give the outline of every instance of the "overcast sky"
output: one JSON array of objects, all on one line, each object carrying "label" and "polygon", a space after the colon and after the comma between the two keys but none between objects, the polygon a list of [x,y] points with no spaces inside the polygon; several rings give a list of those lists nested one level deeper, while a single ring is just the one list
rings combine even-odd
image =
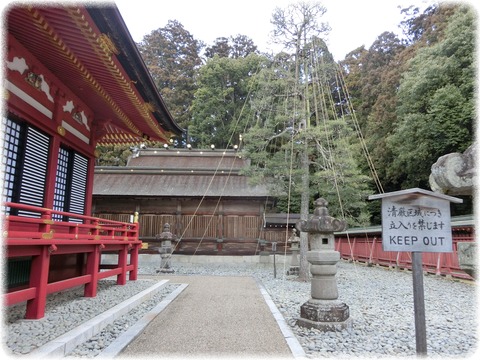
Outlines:
[{"label": "overcast sky", "polygon": [[[251,38],[261,51],[272,52],[274,49],[270,43],[270,33],[274,29],[270,21],[275,7],[285,8],[295,0],[200,0],[174,0],[153,2],[149,0],[115,0],[116,3],[133,38],[137,42],[141,41],[144,35],[148,34],[152,31],[165,26],[169,20],[178,20],[196,39],[204,41],[207,45],[211,45],[217,37],[227,37],[239,34],[246,35]],[[320,2],[328,9],[321,21],[328,23],[332,29],[327,39],[327,43],[336,60],[342,60],[347,53],[362,45],[368,48],[383,31],[392,31],[399,33],[398,25],[402,19],[400,9],[413,4],[423,9],[435,0],[324,0]]]}]

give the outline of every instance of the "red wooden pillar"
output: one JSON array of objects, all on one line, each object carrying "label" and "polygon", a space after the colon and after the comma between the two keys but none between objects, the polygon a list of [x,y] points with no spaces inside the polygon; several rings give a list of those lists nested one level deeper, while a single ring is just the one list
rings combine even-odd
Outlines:
[{"label": "red wooden pillar", "polygon": [[98,275],[99,269],[100,255],[100,251],[101,245],[95,245],[93,252],[88,253],[87,258],[86,270],[87,274],[91,275],[91,279],[89,283],[85,284],[84,293],[84,297],[95,297],[97,294]]},{"label": "red wooden pillar", "polygon": [[85,206],[84,213],[91,216],[92,214],[92,201],[93,185],[94,173],[95,165],[95,161],[91,156],[88,160],[88,169],[87,176],[86,189]]},{"label": "red wooden pillar", "polygon": [[130,271],[129,276],[129,280],[137,280],[138,274],[138,257],[139,249],[141,245],[137,244],[135,244],[132,249],[130,253],[130,264],[133,265],[133,270]]},{"label": "red wooden pillar", "polygon": [[441,253],[437,253],[436,256],[436,265],[435,274],[437,275],[441,275],[442,257],[443,254]]},{"label": "red wooden pillar", "polygon": [[47,173],[47,178],[46,183],[45,194],[44,207],[52,209],[54,204],[54,195],[56,180],[57,171],[58,163],[58,156],[60,147],[60,143],[59,134],[52,137],[50,145],[50,149]]},{"label": "red wooden pillar", "polygon": [[64,105],[64,94],[59,91],[57,87],[53,84],[52,90],[55,98],[52,119],[55,125],[54,125],[57,130],[53,135],[50,142],[49,157],[47,168],[47,177],[46,182],[44,202],[43,206],[52,210],[54,206],[54,196],[56,181],[58,162],[58,157],[62,138],[64,133],[60,131],[64,111],[63,110],[62,101]]},{"label": "red wooden pillar", "polygon": [[128,252],[128,244],[125,244],[119,252],[118,259],[118,267],[122,269],[120,274],[118,275],[117,276],[117,285],[125,285],[126,283],[127,262]]},{"label": "red wooden pillar", "polygon": [[49,246],[41,246],[41,253],[37,256],[33,256],[31,266],[29,287],[36,289],[34,298],[27,301],[26,312],[25,319],[39,319],[44,317],[47,293],[48,276],[49,272],[50,258]]}]

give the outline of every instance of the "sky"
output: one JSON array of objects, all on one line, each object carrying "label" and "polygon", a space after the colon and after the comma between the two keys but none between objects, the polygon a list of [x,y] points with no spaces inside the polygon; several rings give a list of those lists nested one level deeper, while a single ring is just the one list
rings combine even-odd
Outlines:
[{"label": "sky", "polygon": [[[239,34],[249,36],[262,52],[275,52],[276,48],[271,41],[271,33],[274,27],[270,22],[275,7],[285,8],[296,0],[200,0],[176,0],[151,2],[150,0],[114,0],[134,40],[139,43],[145,35],[149,34],[154,30],[164,27],[169,20],[177,20],[192,34],[195,39],[202,41],[211,46],[216,38],[234,36]],[[330,51],[336,60],[343,60],[346,54],[360,46],[370,47],[377,37],[385,31],[392,31],[400,35],[398,26],[403,19],[399,9],[413,5],[419,6],[422,10],[435,1],[431,0],[322,0],[321,4],[326,7],[327,11],[320,21],[328,23],[332,29],[327,36],[326,41]]]}]

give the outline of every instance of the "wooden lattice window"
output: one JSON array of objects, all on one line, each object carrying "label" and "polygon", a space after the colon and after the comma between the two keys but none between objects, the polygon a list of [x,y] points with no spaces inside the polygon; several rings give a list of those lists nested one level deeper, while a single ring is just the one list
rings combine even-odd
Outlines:
[{"label": "wooden lattice window", "polygon": [[[59,151],[54,196],[54,210],[62,211],[77,214],[84,214],[87,175],[88,167],[88,159],[72,150],[61,147]],[[55,219],[65,221],[80,222],[80,220],[72,218],[70,219],[56,215]]]},{"label": "wooden lattice window", "polygon": [[[37,129],[10,117],[4,118],[4,127],[5,131],[3,160],[5,175],[5,179],[3,189],[4,200],[7,201],[42,207],[44,203],[46,180],[50,141],[50,137]],[[19,210],[17,214],[25,216],[37,217],[39,214],[28,211]]]}]

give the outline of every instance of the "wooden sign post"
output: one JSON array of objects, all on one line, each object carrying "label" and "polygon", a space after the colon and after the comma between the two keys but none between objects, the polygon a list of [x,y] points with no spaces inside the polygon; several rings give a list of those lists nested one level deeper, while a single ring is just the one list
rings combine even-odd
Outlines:
[{"label": "wooden sign post", "polygon": [[464,201],[461,199],[417,188],[369,196],[369,200],[382,199],[382,247],[384,251],[412,252],[413,295],[414,301],[416,343],[416,350],[418,355],[427,355],[425,312],[423,280],[422,252],[453,252],[451,225],[450,220],[450,202],[459,203]]}]

